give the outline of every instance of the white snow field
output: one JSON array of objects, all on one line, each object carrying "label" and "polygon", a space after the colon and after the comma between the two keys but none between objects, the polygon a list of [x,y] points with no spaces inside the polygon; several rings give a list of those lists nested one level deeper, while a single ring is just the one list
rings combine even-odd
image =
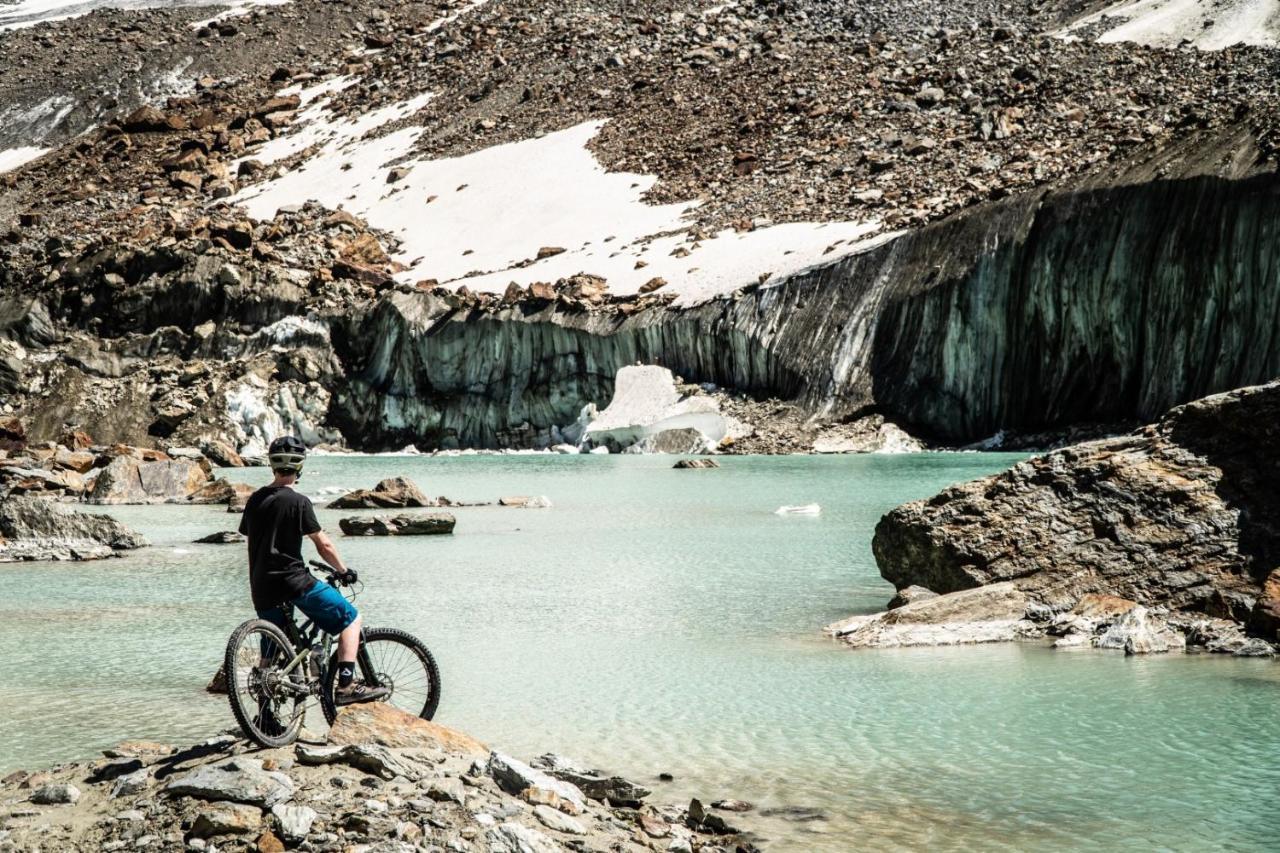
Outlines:
[{"label": "white snow field", "polygon": [[[604,122],[588,122],[537,138],[495,146],[462,157],[426,160],[411,156],[422,129],[410,125],[378,136],[377,130],[393,120],[408,118],[430,99],[428,94],[354,118],[335,118],[327,109],[330,94],[350,83],[340,78],[298,92],[305,104],[290,132],[247,156],[269,165],[312,149],[281,176],[247,188],[235,197],[255,218],[268,219],[280,208],[312,200],[352,212],[403,241],[395,259],[409,268],[397,277],[407,282],[429,279],[478,291],[501,292],[512,282],[522,285],[587,273],[606,278],[612,294],[632,294],[658,276],[683,304],[694,304],[749,284],[781,278],[812,265],[866,248],[887,238],[878,221],[782,224],[739,233],[729,230],[700,241],[693,240],[687,217],[697,203],[649,205],[642,198],[656,177],[605,170],[586,146]],[[537,260],[541,248],[565,251]]]},{"label": "white snow field", "polygon": [[1174,47],[1186,41],[1204,50],[1218,50],[1238,43],[1274,47],[1280,45],[1280,0],[1124,0],[1074,22],[1058,34],[1071,36],[1079,28],[1102,21],[1110,26],[1097,40],[1104,43],[1134,42],[1157,47]]},{"label": "white snow field", "polygon": [[40,157],[52,149],[33,146],[27,146],[4,150],[0,150],[0,174],[13,170]]}]

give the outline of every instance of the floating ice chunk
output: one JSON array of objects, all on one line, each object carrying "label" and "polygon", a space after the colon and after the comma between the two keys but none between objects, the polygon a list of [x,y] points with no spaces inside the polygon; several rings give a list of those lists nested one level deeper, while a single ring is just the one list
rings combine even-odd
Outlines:
[{"label": "floating ice chunk", "polygon": [[816,516],[821,514],[821,508],[819,504],[813,503],[814,504],[798,505],[793,506],[787,505],[779,507],[774,514],[782,516],[791,515],[797,515]]},{"label": "floating ice chunk", "polygon": [[592,449],[588,452],[592,455],[609,455],[610,451],[607,446],[600,446]]}]

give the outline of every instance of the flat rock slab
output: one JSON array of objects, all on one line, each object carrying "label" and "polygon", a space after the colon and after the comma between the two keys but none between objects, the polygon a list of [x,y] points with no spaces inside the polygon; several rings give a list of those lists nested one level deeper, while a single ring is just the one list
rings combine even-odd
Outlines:
[{"label": "flat rock slab", "polygon": [[219,764],[203,766],[170,779],[163,787],[164,792],[172,796],[188,796],[211,801],[227,801],[267,808],[292,798],[295,786],[291,778],[283,773],[264,770],[261,761],[239,756]]},{"label": "flat rock slab", "polygon": [[450,513],[431,513],[429,514],[402,514],[394,516],[350,517],[339,520],[339,526],[344,534],[350,536],[397,536],[420,535],[446,535],[452,533],[456,524],[456,518]]},{"label": "flat rock slab", "polygon": [[828,626],[828,633],[854,647],[885,647],[965,644],[1009,641],[1036,634],[1035,625],[1024,618],[1028,603],[1028,596],[1009,582],[914,601],[883,613],[856,616]]},{"label": "flat rock slab", "polygon": [[16,496],[0,500],[0,562],[27,560],[87,560],[113,556],[117,551],[143,547],[148,544],[145,538],[116,520],[103,515],[73,511],[54,501],[30,496]]}]

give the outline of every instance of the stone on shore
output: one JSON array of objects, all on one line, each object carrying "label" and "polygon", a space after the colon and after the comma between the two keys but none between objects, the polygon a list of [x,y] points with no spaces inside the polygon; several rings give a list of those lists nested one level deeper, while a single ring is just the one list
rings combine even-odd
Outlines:
[{"label": "stone on shore", "polygon": [[221,835],[240,835],[260,832],[262,828],[262,814],[260,809],[255,806],[229,802],[216,802],[202,808],[196,817],[191,830],[191,836],[197,838],[208,838]]},{"label": "stone on shore", "polygon": [[371,703],[351,706],[341,709],[328,734],[328,743],[338,745],[372,743],[391,748],[436,748],[451,753],[467,755],[488,755],[489,747],[464,733],[407,713],[386,703]]},{"label": "stone on shore", "polygon": [[116,556],[118,551],[140,548],[148,544],[145,538],[121,523],[107,516],[73,511],[54,501],[27,496],[0,499],[0,562],[31,560],[88,560]]},{"label": "stone on shore", "polygon": [[89,503],[102,505],[145,504],[183,502],[202,489],[209,481],[208,473],[198,462],[182,459],[169,459],[153,461],[144,461],[129,455],[118,455],[101,470],[87,499]]},{"label": "stone on shore", "polygon": [[256,489],[248,484],[228,481],[222,477],[207,483],[186,498],[186,502],[201,505],[243,504]]},{"label": "stone on shore", "polygon": [[571,783],[563,781],[505,754],[494,751],[490,753],[488,768],[490,774],[502,789],[513,795],[521,796],[530,802],[551,805],[569,814],[580,814],[586,805],[585,797],[582,791]]},{"label": "stone on shore", "polygon": [[74,804],[79,800],[81,793],[75,785],[68,783],[50,783],[40,787],[31,794],[30,801],[35,804],[48,805]]},{"label": "stone on shore", "polygon": [[281,804],[277,804],[271,808],[271,814],[275,818],[277,827],[284,840],[296,844],[305,839],[318,816],[315,810],[307,806]]},{"label": "stone on shore", "polygon": [[1121,649],[1128,655],[1181,651],[1185,649],[1185,639],[1182,634],[1169,628],[1165,622],[1155,616],[1145,606],[1135,605],[1117,618],[1095,643],[1098,648],[1111,649]]},{"label": "stone on shore", "polygon": [[1067,610],[1089,592],[1117,596],[1148,607],[1156,605],[1250,621],[1252,629],[1273,639],[1280,622],[1268,616],[1264,585],[1280,551],[1280,529],[1270,521],[1280,515],[1280,454],[1275,453],[1274,425],[1280,421],[1280,381],[1204,398],[1170,410],[1158,423],[1125,436],[1084,443],[1027,460],[1003,473],[948,488],[934,497],[900,506],[878,523],[872,546],[882,575],[900,589],[915,583],[942,593],[1008,580],[1051,609]]},{"label": "stone on shore", "polygon": [[344,518],[339,521],[339,526],[345,536],[395,536],[452,534],[457,519],[450,513],[431,513],[429,514],[401,514],[394,516],[360,516]]},{"label": "stone on shore", "polygon": [[889,602],[887,608],[891,610],[915,602],[938,597],[937,593],[918,585],[912,585],[899,590]]},{"label": "stone on shore", "polygon": [[295,787],[293,780],[282,772],[264,770],[262,761],[242,756],[238,756],[218,764],[206,765],[171,778],[163,785],[163,791],[171,796],[188,796],[210,801],[227,801],[267,808],[292,798]]},{"label": "stone on shore", "polygon": [[331,764],[344,764],[386,780],[398,777],[416,781],[424,776],[424,770],[420,765],[377,744],[369,743],[321,746],[299,743],[294,754],[300,764],[311,766]]},{"label": "stone on shore", "polygon": [[1011,641],[1038,634],[1036,626],[1025,618],[1028,596],[1007,582],[919,600],[882,613],[855,616],[826,627],[829,633],[853,647],[933,646]]},{"label": "stone on shore", "polygon": [[405,477],[395,477],[382,480],[372,489],[359,489],[337,498],[328,505],[330,509],[383,509],[438,506],[439,503],[426,496],[411,480]]}]

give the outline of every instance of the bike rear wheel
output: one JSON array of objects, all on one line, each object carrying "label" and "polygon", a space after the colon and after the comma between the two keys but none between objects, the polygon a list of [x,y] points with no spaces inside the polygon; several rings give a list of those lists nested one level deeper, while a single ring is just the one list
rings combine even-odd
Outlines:
[{"label": "bike rear wheel", "polygon": [[[404,631],[387,628],[365,629],[356,669],[356,679],[366,684],[386,686],[392,694],[382,701],[415,716],[430,720],[436,711],[441,696],[441,682],[438,668],[432,654],[421,641]],[[321,693],[321,706],[330,725],[335,720],[338,708],[333,697],[337,684],[337,653],[329,661]]]},{"label": "bike rear wheel", "polygon": [[284,669],[296,658],[296,652],[287,637],[276,625],[264,620],[251,620],[238,627],[229,640],[224,663],[227,690],[232,711],[245,735],[260,746],[271,748],[284,746],[296,740],[303,724],[307,695],[306,676],[301,663],[286,674]]}]

